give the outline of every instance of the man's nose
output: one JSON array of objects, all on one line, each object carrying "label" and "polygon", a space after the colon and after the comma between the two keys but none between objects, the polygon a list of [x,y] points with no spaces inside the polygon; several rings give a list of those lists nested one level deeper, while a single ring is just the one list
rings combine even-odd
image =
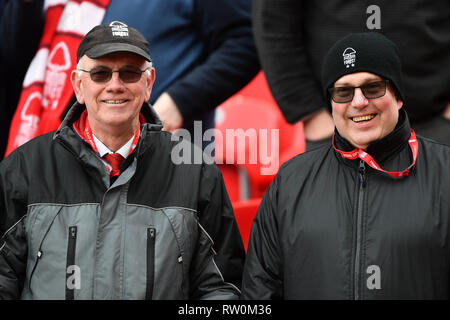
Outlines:
[{"label": "man's nose", "polygon": [[362,88],[356,88],[354,94],[353,101],[352,99],[351,105],[355,107],[362,107],[367,106],[368,102],[368,100],[364,95],[361,89]]},{"label": "man's nose", "polygon": [[112,76],[110,80],[108,81],[107,85],[107,89],[110,90],[123,90],[125,86],[123,81],[119,76],[119,72],[112,72]]}]

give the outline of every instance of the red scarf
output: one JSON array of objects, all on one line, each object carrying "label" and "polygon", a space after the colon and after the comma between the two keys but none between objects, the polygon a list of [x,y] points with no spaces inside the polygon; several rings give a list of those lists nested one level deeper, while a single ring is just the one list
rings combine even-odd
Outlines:
[{"label": "red scarf", "polygon": [[[73,124],[73,128],[76,133],[86,142],[91,146],[92,150],[98,154],[98,150],[94,139],[92,130],[90,126],[87,114],[87,110],[84,110],[80,117]],[[144,116],[140,112],[139,117],[139,124],[134,136],[132,143],[130,147],[129,154],[131,154],[137,145],[139,140],[141,129],[140,130],[141,125],[145,124],[146,121]],[[104,159],[101,159],[104,163],[109,172],[111,172],[112,168]]]},{"label": "red scarf", "polygon": [[43,33],[38,50],[30,65],[24,80],[22,92],[11,124],[8,143],[5,156],[6,156],[19,146],[37,136],[57,129],[61,123],[60,118],[70,101],[73,94],[73,90],[70,79],[71,71],[76,68],[76,55],[77,49],[84,35],[95,26],[101,23],[110,0],[46,0],[44,5],[45,11],[45,23]]}]

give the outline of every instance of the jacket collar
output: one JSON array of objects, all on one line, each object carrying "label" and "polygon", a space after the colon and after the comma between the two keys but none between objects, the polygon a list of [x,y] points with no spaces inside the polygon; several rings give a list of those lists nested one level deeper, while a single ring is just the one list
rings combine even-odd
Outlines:
[{"label": "jacket collar", "polygon": [[[82,162],[89,174],[94,175],[98,174],[107,187],[111,184],[108,172],[98,156],[86,142],[73,130],[72,125],[81,115],[85,109],[85,105],[82,105],[77,102],[72,106],[58,129],[53,136],[53,140],[63,145],[67,150],[71,152],[78,161]],[[138,145],[133,153],[134,157],[128,156],[121,167],[125,170],[130,166],[138,156],[145,153],[151,146],[154,139],[148,139],[152,133],[159,133],[162,129],[163,125],[153,108],[148,103],[144,103],[140,111],[144,116],[146,122],[141,128],[141,134]]]},{"label": "jacket collar", "polygon": [[[365,151],[373,157],[375,161],[381,164],[384,161],[402,150],[408,143],[408,141],[411,135],[411,129],[407,114],[402,107],[399,111],[399,118],[396,126],[393,131],[381,139],[371,142]],[[335,146],[339,149],[345,151],[350,151],[356,148],[342,137],[335,128]],[[342,157],[336,152],[337,156],[340,158]],[[347,161],[352,161],[350,160],[344,159]]]},{"label": "jacket collar", "polygon": [[[59,140],[75,154],[79,157],[87,153],[91,152],[84,150],[85,147],[82,139],[73,131],[72,126],[75,121],[79,118],[86,107],[82,104],[75,102],[70,109],[59,127],[55,132],[53,136],[53,140]],[[141,113],[147,122],[141,127],[141,136],[137,154],[140,154],[146,150],[148,146],[148,142],[144,142],[146,136],[152,132],[158,132],[162,130],[163,126],[161,121],[151,105],[146,102],[142,104]]]}]

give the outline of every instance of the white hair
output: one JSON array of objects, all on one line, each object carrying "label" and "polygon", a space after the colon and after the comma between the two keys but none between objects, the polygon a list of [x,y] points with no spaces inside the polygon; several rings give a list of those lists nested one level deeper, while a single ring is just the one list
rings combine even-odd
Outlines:
[{"label": "white hair", "polygon": [[146,61],[145,67],[147,76],[151,76],[151,70],[153,67],[153,65],[151,61]]},{"label": "white hair", "polygon": [[81,77],[82,73],[83,72],[79,69],[82,69],[82,67],[81,63],[82,57],[77,64],[76,68],[77,70],[77,76],[80,77]]}]

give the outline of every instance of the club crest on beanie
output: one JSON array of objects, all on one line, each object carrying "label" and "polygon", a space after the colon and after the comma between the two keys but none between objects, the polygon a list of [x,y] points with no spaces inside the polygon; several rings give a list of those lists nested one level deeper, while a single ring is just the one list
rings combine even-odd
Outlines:
[{"label": "club crest on beanie", "polygon": [[322,78],[323,92],[328,102],[328,106],[331,110],[331,104],[328,89],[340,78],[345,75],[360,72],[367,72],[375,74],[385,79],[388,79],[395,88],[400,99],[404,101],[401,64],[397,46],[390,40],[380,33],[376,32],[369,32],[365,33],[352,33],[337,41],[329,50],[325,56],[322,66]]},{"label": "club crest on beanie", "polygon": [[89,57],[93,59],[99,58],[112,53],[121,52],[127,52],[136,54],[148,61],[151,61],[149,49],[149,45],[145,37],[136,29],[131,27],[120,21],[114,21],[109,23],[96,26],[88,32],[79,45],[77,52],[77,63],[85,53]]}]

